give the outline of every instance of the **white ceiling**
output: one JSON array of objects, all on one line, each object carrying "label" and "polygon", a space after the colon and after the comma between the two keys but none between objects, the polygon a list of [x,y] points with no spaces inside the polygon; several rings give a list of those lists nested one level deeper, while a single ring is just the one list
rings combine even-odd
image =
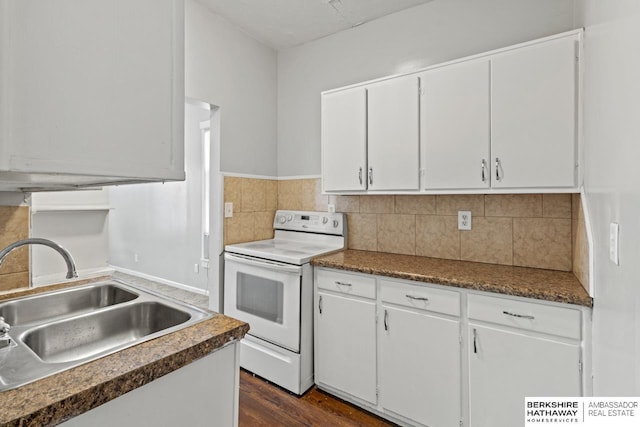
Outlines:
[{"label": "white ceiling", "polygon": [[207,7],[213,12],[223,17],[266,45],[278,50],[305,43],[392,13],[412,7],[433,0],[196,0]]}]

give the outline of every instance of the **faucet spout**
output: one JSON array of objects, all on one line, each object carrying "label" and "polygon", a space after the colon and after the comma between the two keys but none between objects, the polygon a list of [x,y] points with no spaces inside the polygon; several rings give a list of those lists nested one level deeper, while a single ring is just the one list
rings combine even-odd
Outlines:
[{"label": "faucet spout", "polygon": [[0,267],[4,259],[10,252],[19,247],[31,244],[38,244],[47,246],[57,251],[63,258],[67,267],[67,273],[66,278],[69,279],[78,277],[74,260],[70,253],[60,245],[50,240],[41,238],[29,238],[15,242],[9,245],[0,252]]}]

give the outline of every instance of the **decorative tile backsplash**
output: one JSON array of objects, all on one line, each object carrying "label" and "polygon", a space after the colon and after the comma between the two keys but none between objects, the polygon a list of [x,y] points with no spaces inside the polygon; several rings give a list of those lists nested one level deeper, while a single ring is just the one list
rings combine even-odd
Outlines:
[{"label": "decorative tile backsplash", "polygon": [[[29,208],[26,206],[0,206],[0,250],[13,242],[29,237]],[[6,258],[0,268],[0,291],[29,286],[29,251],[28,247],[21,247],[11,252]]]},{"label": "decorative tile backsplash", "polygon": [[587,238],[587,232],[585,220],[581,202],[581,196],[578,194],[572,194],[572,236],[573,258],[573,272],[586,290],[589,291],[589,250]]},{"label": "decorative tile backsplash", "polygon": [[224,203],[233,203],[233,218],[224,218],[224,244],[238,243],[256,240],[268,239],[273,237],[273,218],[277,208],[278,194],[277,181],[273,180],[233,177],[225,176],[224,181]]},{"label": "decorative tile backsplash", "polygon": [[[443,195],[396,195],[322,196],[320,179],[272,180],[225,177],[225,202],[234,201],[234,218],[225,219],[225,243],[271,238],[271,226],[275,209],[326,211],[329,203],[336,204],[336,212],[346,212],[348,224],[348,248],[450,259],[568,271],[573,271],[586,288],[588,281],[588,248],[586,244],[586,229],[581,211],[579,195],[563,194]],[[457,227],[457,214],[459,210],[472,211],[472,231],[460,231]],[[257,191],[265,191],[264,195],[257,195]]]},{"label": "decorative tile backsplash", "polygon": [[[572,267],[572,200],[569,194],[525,194],[521,195],[460,195],[330,196],[331,201],[336,203],[337,211],[347,212],[349,231],[349,248],[356,249],[509,265],[513,265],[570,271]],[[472,211],[472,231],[460,231],[457,227],[457,214],[459,210]]]}]

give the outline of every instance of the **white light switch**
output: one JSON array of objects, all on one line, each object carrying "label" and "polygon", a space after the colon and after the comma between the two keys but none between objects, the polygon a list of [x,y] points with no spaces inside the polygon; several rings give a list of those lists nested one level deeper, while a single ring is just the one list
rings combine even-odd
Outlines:
[{"label": "white light switch", "polygon": [[458,211],[458,229],[461,230],[471,230],[471,221],[472,217],[471,215],[471,211]]},{"label": "white light switch", "polygon": [[619,223],[610,223],[609,249],[609,253],[610,259],[614,264],[619,265]]},{"label": "white light switch", "polygon": [[224,203],[224,216],[225,218],[229,218],[233,217],[233,203],[229,202],[225,202],[227,203]]}]

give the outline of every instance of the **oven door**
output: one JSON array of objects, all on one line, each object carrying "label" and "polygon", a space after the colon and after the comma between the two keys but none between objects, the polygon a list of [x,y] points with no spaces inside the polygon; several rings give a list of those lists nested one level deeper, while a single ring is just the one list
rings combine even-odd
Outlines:
[{"label": "oven door", "polygon": [[300,342],[300,300],[302,267],[233,254],[225,253],[224,294],[224,311],[226,315],[246,322],[250,324],[249,334],[293,351],[299,352]]}]

